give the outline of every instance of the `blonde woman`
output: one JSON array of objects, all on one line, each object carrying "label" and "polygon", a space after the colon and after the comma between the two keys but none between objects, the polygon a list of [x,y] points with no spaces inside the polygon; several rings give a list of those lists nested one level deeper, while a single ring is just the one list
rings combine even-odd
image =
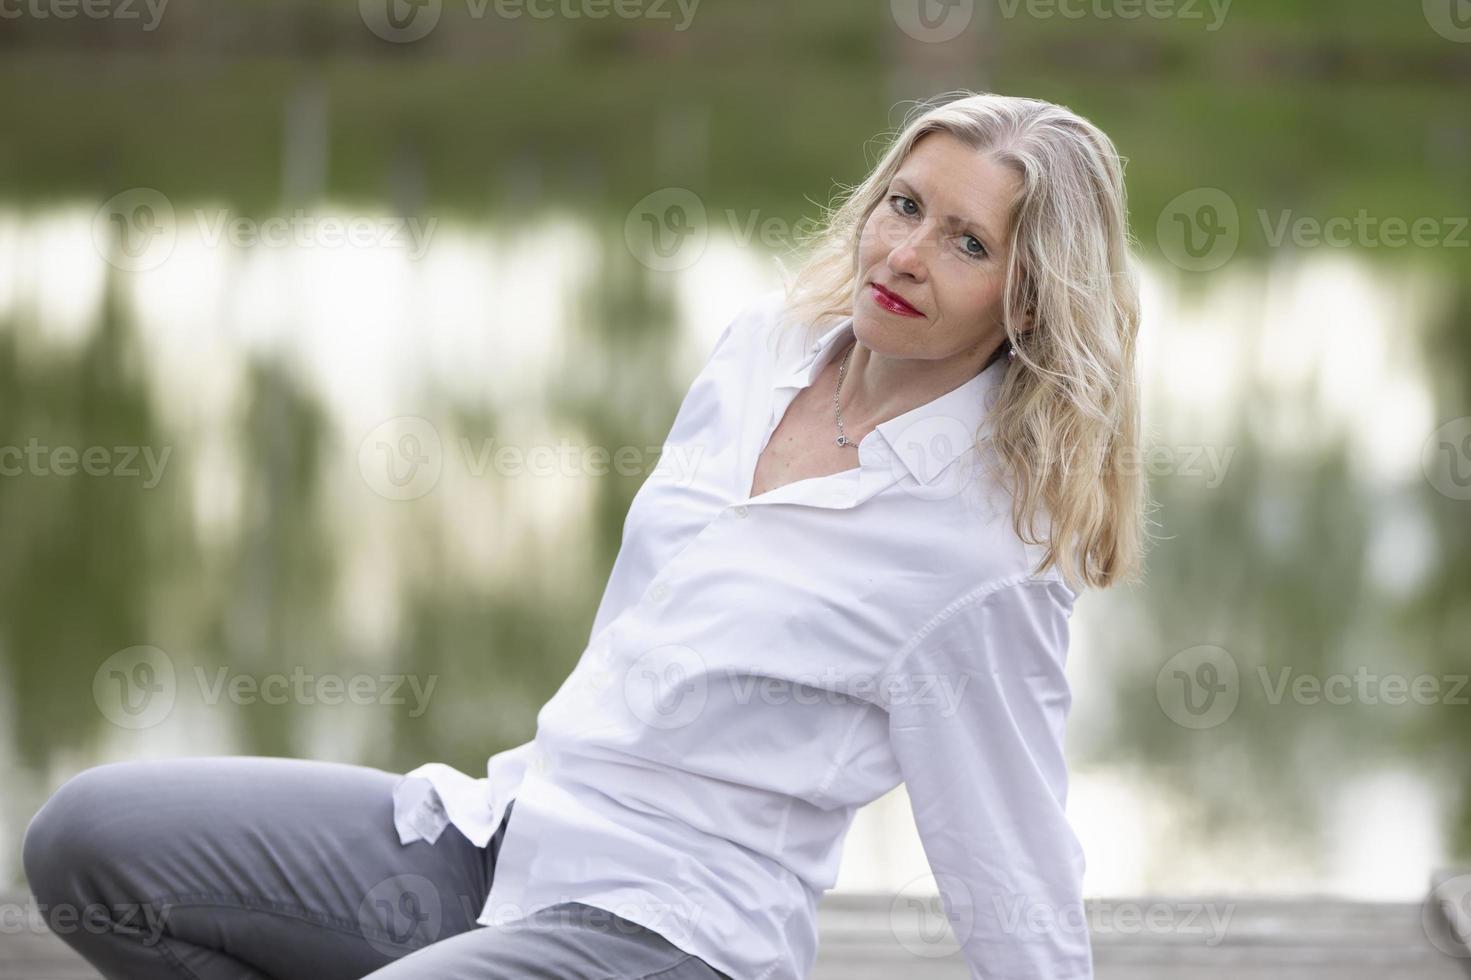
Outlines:
[{"label": "blonde woman", "polygon": [[955,92],[918,108],[871,175],[844,197],[788,288],[753,300],[728,323],[674,418],[665,449],[699,461],[690,474],[656,471],[636,494],[586,650],[523,744],[491,757],[483,779],[431,762],[402,777],[366,767],[255,757],[123,763],[93,768],[65,783],[30,824],[24,864],[38,898],[54,905],[141,909],[134,928],[64,933],[107,977],[597,978],[800,980],[817,957],[816,903],[834,879],[853,814],[903,781],[949,923],[972,976],[998,980],[1085,980],[1093,968],[1080,894],[1085,858],[1065,814],[1064,728],[1072,697],[1064,674],[1071,611],[1082,588],[1111,586],[1138,572],[1147,499],[1132,459],[1139,429],[1134,357],[1138,319],[1120,160],[1108,138],[1079,115],[1040,100]]}]

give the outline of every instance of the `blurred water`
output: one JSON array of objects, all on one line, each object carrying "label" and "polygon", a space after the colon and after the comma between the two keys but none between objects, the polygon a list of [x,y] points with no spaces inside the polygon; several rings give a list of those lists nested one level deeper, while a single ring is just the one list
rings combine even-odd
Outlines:
[{"label": "blurred water", "polygon": [[[27,815],[64,776],[98,760],[189,753],[291,754],[402,768],[437,758],[476,773],[489,753],[531,737],[535,712],[580,654],[629,498],[655,464],[677,400],[725,321],[747,297],[780,281],[771,251],[716,232],[689,267],[651,275],[615,229],[575,214],[545,214],[511,228],[468,222],[441,223],[420,253],[380,241],[357,247],[215,243],[184,219],[166,258],[149,268],[116,269],[97,240],[93,205],[0,213],[0,378],[4,382],[3,445],[138,450],[137,476],[29,468],[0,480],[7,576],[3,596],[5,834],[12,857]],[[1456,300],[1450,278],[1425,264],[1378,267],[1362,256],[1335,254],[1242,261],[1194,291],[1168,262],[1143,266],[1148,323],[1142,353],[1161,542],[1147,589],[1085,596],[1074,624],[1071,815],[1091,855],[1089,893],[1218,888],[1323,889],[1412,898],[1450,849],[1444,827],[1459,804],[1447,762],[1419,749],[1425,731],[1454,739],[1453,706],[1270,701],[1273,671],[1423,673],[1435,666],[1405,609],[1424,599],[1443,555],[1420,453],[1437,420],[1424,337]],[[901,889],[928,872],[899,790],[862,815],[850,839],[840,888]],[[1193,731],[1173,719],[1155,681],[1171,655],[1198,644],[1219,644],[1240,666],[1239,705],[1223,723]],[[131,719],[104,682],[105,662],[136,672],[138,646],[175,679],[166,710]],[[310,680],[324,675],[362,683],[364,703],[336,703]],[[296,675],[308,686],[273,705],[251,684]],[[1403,806],[1364,807],[1376,779],[1389,780]],[[624,465],[599,475],[586,450],[624,450]],[[362,216],[324,201],[316,216]],[[383,676],[402,675],[396,702]]]}]

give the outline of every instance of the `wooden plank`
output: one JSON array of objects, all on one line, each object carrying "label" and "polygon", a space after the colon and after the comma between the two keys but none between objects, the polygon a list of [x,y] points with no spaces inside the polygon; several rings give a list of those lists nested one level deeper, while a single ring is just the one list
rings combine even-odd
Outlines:
[{"label": "wooden plank", "polygon": [[[1311,896],[1302,898],[1176,897],[1150,896],[1124,899],[1091,899],[1085,902],[1094,946],[1096,980],[1467,980],[1471,956],[1448,955],[1427,936],[1423,903],[1352,902]],[[918,930],[937,925],[916,916],[912,906],[895,907],[890,896],[829,894],[819,907],[820,954],[810,980],[971,980],[950,937],[927,942]],[[98,980],[97,974],[76,954],[34,921],[13,916],[0,935],[0,980]],[[3,906],[12,910],[32,907],[22,896],[8,896]],[[1212,927],[1206,908],[1216,913]]]}]

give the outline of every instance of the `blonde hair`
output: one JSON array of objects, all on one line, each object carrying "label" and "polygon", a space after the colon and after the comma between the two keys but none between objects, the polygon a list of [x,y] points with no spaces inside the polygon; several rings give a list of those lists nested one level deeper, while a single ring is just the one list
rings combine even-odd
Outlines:
[{"label": "blonde hair", "polygon": [[[841,192],[817,231],[803,240],[811,249],[796,273],[787,277],[784,319],[789,325],[827,325],[852,315],[861,232],[872,210],[884,201],[891,180],[920,138],[935,131],[949,133],[1018,173],[1021,186],[1009,212],[1010,256],[1004,286],[1004,327],[1018,354],[1008,367],[991,415],[991,441],[1013,503],[1012,524],[1023,542],[1047,545],[1037,573],[1056,565],[1075,592],[1079,581],[1100,588],[1134,579],[1142,569],[1148,490],[1139,468],[1140,404],[1135,359],[1140,312],[1136,275],[1133,269],[1122,163],[1110,139],[1095,126],[1068,109],[1045,101],[961,90],[916,105],[875,169],[859,184]],[[1033,329],[1018,332],[1028,310],[1033,311]],[[1048,526],[1045,542],[1036,535],[1039,515]]]}]

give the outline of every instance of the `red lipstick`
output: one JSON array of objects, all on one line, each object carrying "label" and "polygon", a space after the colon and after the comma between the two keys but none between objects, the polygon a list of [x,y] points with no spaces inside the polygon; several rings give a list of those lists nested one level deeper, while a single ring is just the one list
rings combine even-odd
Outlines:
[{"label": "red lipstick", "polygon": [[924,317],[921,313],[901,297],[876,283],[870,282],[869,294],[877,305],[886,310],[897,315],[909,317]]}]

